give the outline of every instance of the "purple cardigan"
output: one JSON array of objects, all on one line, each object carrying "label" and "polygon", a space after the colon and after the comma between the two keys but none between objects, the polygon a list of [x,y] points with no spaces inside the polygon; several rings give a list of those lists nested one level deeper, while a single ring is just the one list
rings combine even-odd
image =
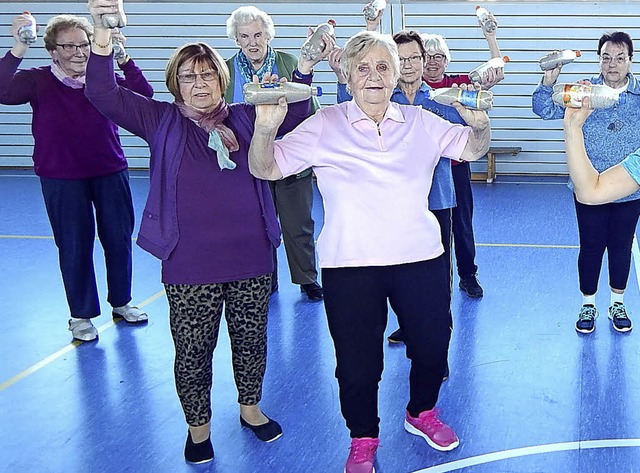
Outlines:
[{"label": "purple cardigan", "polygon": [[[167,260],[178,243],[180,236],[177,211],[177,188],[178,174],[182,160],[187,151],[187,136],[194,127],[200,130],[192,120],[184,117],[174,103],[163,102],[143,97],[118,86],[112,76],[112,60],[108,57],[91,54],[87,69],[86,95],[95,107],[119,125],[144,139],[150,145],[150,191],[142,218],[137,244],[160,259]],[[248,173],[250,188],[228,187],[219,190],[232,204],[237,199],[257,199],[262,210],[264,232],[274,247],[279,245],[280,233],[272,200],[267,182],[250,177],[248,166],[248,151],[254,128],[255,108],[248,104],[232,104],[225,124],[234,131],[240,147],[239,151],[231,153],[230,158],[239,165],[234,171],[223,172]],[[291,105],[285,121],[278,132],[279,136],[292,130],[310,114],[310,100]],[[213,231],[224,231],[227,222],[220,222],[220,228]]]},{"label": "purple cardigan", "polygon": [[[32,131],[34,138],[33,161],[36,174],[46,178],[69,179],[82,179],[108,175],[127,169],[127,163],[120,142],[117,126],[101,114],[86,98],[83,89],[74,89],[64,85],[52,74],[50,66],[21,70],[17,68],[23,60],[8,52],[0,61],[0,103],[8,105],[30,104],[33,110]],[[132,59],[122,66],[125,78],[117,77],[117,83],[150,98],[154,91]]]}]

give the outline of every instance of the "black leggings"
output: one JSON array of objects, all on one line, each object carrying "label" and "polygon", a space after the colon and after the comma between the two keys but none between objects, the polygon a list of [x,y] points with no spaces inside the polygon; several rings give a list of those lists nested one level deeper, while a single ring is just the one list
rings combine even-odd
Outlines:
[{"label": "black leggings", "polygon": [[586,205],[577,201],[574,196],[580,241],[580,248],[578,260],[578,267],[580,290],[584,295],[592,295],[597,292],[599,276],[605,248],[608,252],[609,282],[611,288],[625,291],[630,270],[632,242],[640,213],[640,200],[599,205]]}]

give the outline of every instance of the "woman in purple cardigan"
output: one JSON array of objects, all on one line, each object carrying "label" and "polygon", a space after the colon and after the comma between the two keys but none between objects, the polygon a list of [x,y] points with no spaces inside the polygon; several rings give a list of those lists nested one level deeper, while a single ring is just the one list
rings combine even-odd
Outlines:
[{"label": "woman in purple cardigan", "polygon": [[[230,79],[228,68],[218,53],[205,43],[186,44],[175,50],[166,67],[166,86],[175,99],[172,103],[153,100],[131,92],[114,82],[110,31],[101,27],[100,14],[114,12],[118,0],[90,0],[89,7],[96,28],[87,73],[86,95],[96,108],[116,123],[147,141],[150,148],[150,190],[137,242],[143,248],[162,260],[162,278],[168,299],[170,326],[176,352],[174,370],[177,391],[189,427],[184,454],[187,462],[200,463],[212,460],[214,455],[210,435],[211,411],[212,357],[217,341],[223,306],[231,341],[232,361],[240,408],[240,422],[265,443],[275,440],[283,434],[277,422],[268,418],[259,407],[266,364],[266,334],[268,305],[273,268],[272,249],[279,244],[280,234],[268,183],[254,178],[248,170],[248,151],[254,129],[255,107],[247,104],[227,104],[222,97]],[[310,104],[308,100],[292,105],[279,133],[285,134],[310,114]],[[315,62],[299,62],[293,80],[310,83],[312,66]]]},{"label": "woman in purple cardigan", "polygon": [[[113,306],[113,318],[123,318],[130,323],[147,322],[147,314],[130,304],[132,272],[131,241],[134,224],[134,216],[126,161],[119,139],[117,126],[101,114],[86,98],[83,90],[93,28],[85,18],[68,15],[59,15],[51,18],[44,31],[43,42],[53,61],[50,65],[23,70],[17,69],[30,47],[19,40],[19,29],[31,22],[25,14],[13,18],[11,32],[15,41],[13,48],[0,59],[0,103],[7,105],[30,104],[33,110],[32,129],[34,140],[33,156],[35,173],[40,177],[45,204],[59,254],[60,267],[70,311],[69,329],[76,340],[85,341],[97,340],[98,332],[90,320],[101,313],[94,271],[93,252],[96,226],[105,255],[108,292],[107,300]],[[126,78],[114,75],[113,79],[123,86],[148,97],[153,96],[153,90],[133,61],[126,54],[118,63]]]}]

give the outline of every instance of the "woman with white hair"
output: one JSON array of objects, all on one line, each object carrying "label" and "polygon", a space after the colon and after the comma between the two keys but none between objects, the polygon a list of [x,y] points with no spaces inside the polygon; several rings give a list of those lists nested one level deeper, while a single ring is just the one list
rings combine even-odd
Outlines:
[{"label": "woman with white hair", "polygon": [[389,101],[400,74],[398,48],[390,36],[366,31],[353,36],[345,46],[340,65],[353,100],[323,108],[281,139],[274,142],[276,131],[286,114],[287,104],[256,106],[256,123],[249,153],[251,172],[260,179],[278,180],[310,167],[314,169],[325,210],[325,222],[318,241],[318,251],[325,293],[325,305],[330,332],[335,346],[341,410],[352,438],[351,449],[345,468],[346,473],[371,473],[379,441],[378,388],[383,369],[383,340],[390,304],[405,331],[407,354],[411,361],[409,402],[403,417],[406,430],[425,439],[430,446],[441,451],[453,450],[459,443],[456,433],[440,420],[436,404],[445,369],[450,335],[450,295],[438,222],[428,208],[427,199],[435,166],[440,158],[473,161],[486,153],[490,139],[489,119],[485,112],[465,109],[459,104],[453,105],[470,126],[453,124],[420,107],[399,104]]},{"label": "woman with white hair", "polygon": [[[301,70],[298,58],[285,52],[274,50],[270,44],[275,35],[275,29],[273,21],[267,13],[253,6],[243,6],[233,11],[227,21],[227,34],[241,49],[226,62],[230,72],[230,84],[224,96],[228,103],[244,102],[242,90],[245,83],[250,82],[255,74],[260,81],[267,73],[276,74],[289,80]],[[302,292],[312,301],[321,301],[323,297],[322,287],[317,283],[317,275],[314,236],[314,222],[311,215],[313,200],[312,173],[311,169],[305,169],[290,178],[270,183],[270,187],[282,229],[284,244],[287,255],[292,282],[299,285]],[[272,293],[278,289],[277,268],[276,263],[272,283]],[[320,107],[315,97],[312,102],[312,113]]]}]

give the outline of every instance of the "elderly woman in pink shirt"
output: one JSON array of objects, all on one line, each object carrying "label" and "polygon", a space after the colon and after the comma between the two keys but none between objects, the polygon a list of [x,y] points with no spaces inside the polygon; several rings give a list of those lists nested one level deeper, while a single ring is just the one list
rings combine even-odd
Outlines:
[{"label": "elderly woman in pink shirt", "polygon": [[383,338],[388,316],[387,303],[391,305],[406,336],[407,355],[411,360],[410,397],[403,420],[406,430],[425,439],[430,446],[442,451],[452,450],[460,443],[453,430],[439,419],[436,404],[445,369],[450,336],[450,296],[438,223],[428,208],[427,199],[435,166],[441,156],[460,161],[473,161],[487,153],[490,140],[490,125],[486,113],[455,106],[468,125],[452,124],[421,108],[391,103],[390,98],[399,77],[398,49],[391,37],[373,32],[360,32],[347,42],[340,65],[354,100],[322,109],[280,140],[274,143],[276,131],[286,112],[286,104],[258,106],[255,130],[250,149],[250,170],[258,178],[277,180],[313,166],[324,202],[325,220],[318,242],[318,248],[329,328],[335,345],[341,409],[352,439],[345,472],[372,473],[375,453],[379,443],[378,386],[383,369]]}]

